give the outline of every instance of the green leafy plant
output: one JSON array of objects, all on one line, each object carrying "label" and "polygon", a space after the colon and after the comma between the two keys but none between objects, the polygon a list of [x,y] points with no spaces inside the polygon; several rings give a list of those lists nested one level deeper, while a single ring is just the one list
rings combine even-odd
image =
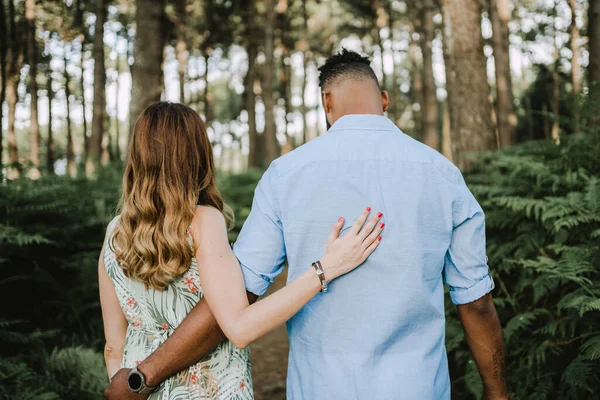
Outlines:
[{"label": "green leafy plant", "polygon": [[[497,284],[494,294],[498,311],[504,328],[506,364],[509,386],[517,399],[591,399],[600,388],[600,137],[596,135],[563,137],[559,147],[550,141],[530,142],[511,149],[482,156],[464,177],[486,213],[489,264]],[[481,397],[482,389],[469,354],[456,329],[448,329],[448,347],[454,380],[455,398]],[[455,308],[448,306],[448,320],[455,319]]]}]

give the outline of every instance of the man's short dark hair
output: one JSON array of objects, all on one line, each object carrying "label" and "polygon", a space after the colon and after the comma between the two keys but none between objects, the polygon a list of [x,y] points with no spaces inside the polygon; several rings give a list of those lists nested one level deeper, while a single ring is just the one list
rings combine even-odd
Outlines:
[{"label": "man's short dark hair", "polygon": [[329,84],[340,78],[345,78],[357,80],[366,79],[372,79],[379,88],[379,82],[373,70],[370,66],[370,60],[367,56],[362,56],[358,53],[347,49],[343,49],[338,53],[329,57],[325,63],[318,69],[320,73],[319,78],[319,86],[323,89]]}]

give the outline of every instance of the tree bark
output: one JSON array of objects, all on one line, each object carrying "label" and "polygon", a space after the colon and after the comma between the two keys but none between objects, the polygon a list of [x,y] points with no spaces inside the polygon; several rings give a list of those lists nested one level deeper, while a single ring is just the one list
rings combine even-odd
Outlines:
[{"label": "tree bark", "polygon": [[[414,122],[415,122],[414,135],[419,138],[423,138],[423,125],[421,116],[423,111],[423,86],[421,68],[418,57],[418,51],[419,43],[414,38],[416,30],[415,21],[418,25],[419,22],[415,20],[414,22],[409,23],[409,29],[410,39],[408,53],[411,68],[410,73],[411,81],[410,98],[412,103],[411,112]],[[418,111],[415,110],[415,104],[418,104]]]},{"label": "tree bark", "polygon": [[188,60],[186,26],[186,4],[187,0],[176,0],[175,7],[176,18],[175,22],[177,42],[176,45],[176,55],[178,62],[179,86],[179,101],[186,104],[185,91],[186,70],[188,62]]},{"label": "tree bark", "polygon": [[263,78],[264,76],[263,89],[263,99],[265,107],[265,125],[264,134],[266,155],[266,165],[279,156],[279,147],[276,135],[276,128],[274,114],[275,103],[273,86],[274,52],[274,33],[275,13],[273,0],[265,0],[266,10],[265,37],[265,59]]},{"label": "tree bark", "polygon": [[203,76],[204,83],[203,96],[204,113],[205,117],[205,121],[207,125],[212,121],[211,109],[210,104],[209,79],[209,60],[210,56],[206,49],[203,53],[203,57],[205,65],[205,72]]},{"label": "tree bark", "polygon": [[52,124],[53,120],[52,109],[52,105],[54,94],[52,87],[52,71],[49,71],[47,79],[47,87],[48,109],[48,127],[47,142],[46,165],[46,169],[49,174],[54,175],[55,149],[55,145],[53,137],[53,128]]},{"label": "tree bark", "polygon": [[245,90],[244,95],[245,109],[248,115],[248,126],[249,130],[248,135],[249,142],[248,165],[249,168],[256,168],[260,167],[260,145],[256,124],[256,95],[254,89],[256,78],[256,59],[258,51],[257,49],[258,45],[254,35],[256,12],[254,0],[244,0],[242,5],[245,15],[246,23],[245,28],[246,46],[246,50],[248,57],[248,69],[244,80]]},{"label": "tree bark", "polygon": [[545,101],[542,106],[543,124],[544,134],[545,138],[549,138],[551,137],[549,121],[548,116],[548,105]]},{"label": "tree bark", "polygon": [[80,35],[81,50],[80,53],[80,65],[81,75],[80,84],[81,96],[82,118],[83,131],[82,133],[83,141],[83,145],[84,159],[87,159],[88,153],[89,140],[88,131],[88,127],[86,113],[85,81],[84,77],[85,71],[84,61],[85,55],[85,36],[82,32]]},{"label": "tree bark", "polygon": [[115,104],[115,158],[119,161],[121,161],[120,136],[120,131],[119,108],[120,86],[120,66],[121,58],[117,55],[116,66],[116,78],[115,85],[116,83]]},{"label": "tree bark", "polygon": [[422,31],[420,41],[423,63],[423,82],[422,107],[421,111],[423,127],[423,140],[425,144],[439,151],[439,139],[437,123],[437,105],[436,88],[433,70],[433,54],[432,50],[435,33],[435,27],[433,19],[434,13],[434,5],[432,0],[424,0],[421,18],[422,20]]},{"label": "tree bark", "polygon": [[500,143],[501,148],[512,146],[516,143],[516,124],[517,120],[514,105],[514,100],[512,86],[512,79],[510,67],[509,40],[509,31],[508,26],[511,16],[509,0],[490,0],[489,7],[489,14],[492,25],[493,32],[492,41],[495,66],[496,84],[496,110]]},{"label": "tree bark", "polygon": [[560,144],[560,78],[558,69],[560,61],[560,54],[558,44],[556,40],[556,31],[555,33],[554,46],[555,44],[554,53],[554,63],[552,73],[552,120],[551,137],[556,144]]},{"label": "tree bark", "polygon": [[18,148],[17,145],[15,127],[16,107],[18,100],[17,88],[20,80],[18,76],[14,75],[9,75],[7,78],[6,91],[6,99],[8,107],[8,124],[7,137],[8,159],[9,165],[7,173],[7,179],[17,179],[20,175],[20,171],[18,166],[19,162]]},{"label": "tree bark", "polygon": [[571,23],[569,28],[570,34],[570,47],[572,52],[571,63],[571,75],[572,81],[574,102],[573,103],[574,107],[573,122],[573,133],[579,133],[580,118],[579,99],[578,97],[581,91],[581,73],[579,59],[580,56],[579,43],[580,34],[576,19],[576,0],[569,0],[569,5],[571,13]]},{"label": "tree bark", "polygon": [[254,90],[254,86],[256,78],[256,60],[257,52],[256,45],[251,42],[248,48],[248,71],[245,79],[246,83],[245,92],[245,107],[248,114],[249,142],[248,167],[260,167],[260,152],[259,139],[256,124],[256,96]]},{"label": "tree bark", "polygon": [[452,145],[451,131],[450,120],[450,116],[448,103],[446,102],[444,106],[444,112],[442,130],[442,154],[452,162],[453,162]]},{"label": "tree bark", "polygon": [[37,63],[37,49],[35,19],[35,11],[36,9],[35,0],[26,0],[25,5],[25,18],[27,26],[27,57],[29,65],[29,82],[30,104],[30,126],[29,141],[30,151],[29,158],[31,166],[28,174],[31,179],[39,179],[40,175],[40,138],[39,131],[38,108]]},{"label": "tree bark", "polygon": [[67,140],[67,147],[66,151],[67,163],[67,172],[71,178],[75,178],[77,174],[77,170],[75,161],[74,140],[73,142],[72,126],[70,112],[70,98],[71,94],[70,89],[70,78],[67,67],[68,65],[68,61],[65,54],[64,61],[64,67],[65,87],[64,87],[66,102],[66,118]]},{"label": "tree bark", "polygon": [[20,79],[20,73],[23,62],[23,50],[17,38],[16,23],[16,16],[14,4],[14,0],[8,0],[8,18],[10,30],[9,30],[6,61],[7,66],[6,79],[6,100],[8,108],[8,123],[7,138],[8,158],[7,179],[17,179],[20,175],[18,150],[17,145],[15,127],[16,107],[18,100],[18,94],[17,90]]},{"label": "tree bark", "polygon": [[308,15],[306,6],[307,0],[302,0],[303,30],[302,32],[303,36],[303,71],[301,93],[301,110],[303,121],[303,126],[302,145],[308,141],[308,126],[307,117],[308,109],[305,100],[307,83],[308,83],[307,75],[308,57],[308,51],[309,47],[308,40]]},{"label": "tree bark", "polygon": [[94,97],[93,104],[92,133],[88,143],[88,148],[85,169],[88,176],[93,176],[100,161],[103,138],[105,133],[106,93],[105,87],[106,83],[104,48],[104,42],[103,38],[104,32],[104,25],[106,17],[106,7],[105,0],[96,0],[96,21],[95,25],[93,54],[94,62]]},{"label": "tree bark", "polygon": [[288,118],[292,112],[291,99],[291,69],[289,62],[290,49],[293,48],[294,43],[289,37],[289,33],[291,29],[290,24],[290,20],[287,15],[288,7],[287,0],[279,0],[277,7],[277,16],[279,23],[280,42],[281,48],[279,75],[279,98],[283,99],[284,111],[284,131],[286,138],[286,147],[281,149],[283,155],[283,151],[289,151],[295,147],[295,140],[288,130]]},{"label": "tree bark", "polygon": [[590,97],[596,106],[600,103],[600,0],[589,0],[588,11],[588,34],[589,40],[588,44],[589,56],[589,62],[587,70],[588,76],[588,80],[590,87]]},{"label": "tree bark", "polygon": [[[0,110],[1,110],[6,97],[6,37],[4,34],[0,36]],[[2,172],[4,164],[3,151],[3,142],[4,138],[3,127],[3,113],[0,111],[0,181],[2,178]],[[0,1],[0,32],[7,32],[5,11],[4,8],[4,1]]]},{"label": "tree bark", "polygon": [[488,151],[496,148],[496,139],[495,130],[491,120],[491,107],[488,99],[489,91],[486,70],[486,60],[483,50],[483,40],[481,34],[481,16],[482,6],[480,0],[441,0],[444,23],[444,57],[445,61],[453,152],[453,160],[461,168],[467,167],[469,163],[465,157],[466,152]]},{"label": "tree bark", "polygon": [[391,43],[392,69],[391,74],[387,75],[389,80],[385,88],[389,91],[389,104],[387,114],[395,123],[397,118],[397,108],[398,90],[396,70],[395,54],[394,45],[395,35],[394,23],[395,21],[393,17],[392,1],[387,1],[388,27],[389,25],[389,39]]},{"label": "tree bark", "polygon": [[372,59],[374,60],[376,55],[375,48],[378,47],[380,52],[381,78],[380,84],[383,88],[385,83],[384,56],[384,50],[381,35],[381,28],[384,27],[380,25],[386,25],[380,23],[380,15],[385,14],[381,6],[381,0],[370,0],[371,16],[371,34],[373,46],[372,53]]},{"label": "tree bark", "polygon": [[139,7],[136,7],[136,22],[137,28],[134,46],[134,61],[132,69],[132,90],[130,112],[129,131],[132,132],[137,119],[146,107],[159,101],[164,88],[164,83],[162,67],[165,41],[165,8],[166,0],[154,0],[150,2],[137,1]]}]

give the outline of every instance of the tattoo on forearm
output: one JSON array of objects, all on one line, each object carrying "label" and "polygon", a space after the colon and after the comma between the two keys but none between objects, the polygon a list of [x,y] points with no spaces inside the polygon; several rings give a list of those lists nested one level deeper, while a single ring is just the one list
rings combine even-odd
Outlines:
[{"label": "tattoo on forearm", "polygon": [[504,356],[503,345],[501,341],[496,342],[495,349],[493,355],[493,375],[494,379],[500,379],[505,380],[505,373]]}]

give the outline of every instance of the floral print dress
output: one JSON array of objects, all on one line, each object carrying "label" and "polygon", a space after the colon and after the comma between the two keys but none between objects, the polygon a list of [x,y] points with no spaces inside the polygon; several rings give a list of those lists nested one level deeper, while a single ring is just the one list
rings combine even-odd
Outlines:
[{"label": "floral print dress", "polygon": [[[128,323],[122,367],[131,368],[140,363],[160,346],[183,320],[203,296],[202,288],[199,279],[197,261],[193,258],[190,267],[184,275],[173,281],[165,291],[146,289],[143,283],[127,278],[118,264],[115,254],[105,242],[104,263],[109,276],[114,284],[119,301]],[[253,399],[253,393],[250,358],[248,349],[240,350],[227,340],[221,344],[211,353],[199,362],[165,381],[149,398],[153,400],[175,400],[179,399],[210,400],[244,400]],[[107,238],[111,238],[118,216],[109,224]],[[188,239],[192,244],[192,238],[188,233]]]}]

